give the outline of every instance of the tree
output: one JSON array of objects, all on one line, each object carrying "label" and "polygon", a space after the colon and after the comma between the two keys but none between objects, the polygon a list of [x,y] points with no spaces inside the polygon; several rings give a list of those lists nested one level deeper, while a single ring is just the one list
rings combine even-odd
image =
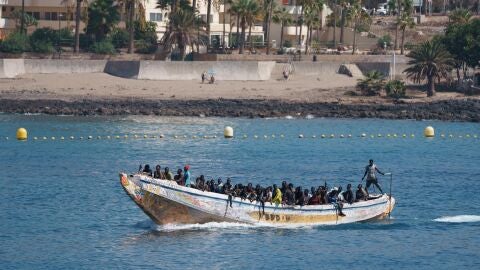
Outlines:
[{"label": "tree", "polygon": [[281,25],[281,26],[280,47],[283,53],[284,33],[284,27],[290,25],[293,21],[293,17],[285,7],[280,7],[276,9],[275,10],[273,14],[273,18],[272,18],[274,22]]},{"label": "tree", "polygon": [[357,3],[349,7],[347,14],[348,17],[353,23],[354,36],[353,41],[353,49],[352,54],[355,54],[356,48],[357,47],[356,40],[357,33],[359,29],[359,26],[364,23],[371,23],[371,19],[369,15],[362,8],[359,3]]},{"label": "tree", "polygon": [[27,28],[31,26],[35,26],[38,25],[38,21],[31,15],[21,11],[12,11],[11,18],[15,19],[15,24],[17,31],[18,29],[21,34],[26,34]]},{"label": "tree", "polygon": [[243,54],[245,41],[245,33],[246,27],[248,22],[251,22],[256,13],[259,12],[260,8],[256,0],[235,0],[232,5],[240,21],[241,31],[240,41],[239,46],[239,54]]},{"label": "tree", "polygon": [[112,29],[120,20],[120,16],[118,6],[116,0],[95,0],[88,8],[88,15],[89,19],[86,30],[87,34],[94,35],[97,42],[103,40]]},{"label": "tree", "polygon": [[467,24],[470,20],[472,17],[472,15],[469,10],[465,9],[454,9],[449,16],[449,24]]},{"label": "tree", "polygon": [[77,53],[79,52],[80,48],[80,27],[82,7],[84,5],[88,5],[88,1],[86,0],[76,0],[76,4],[75,21],[75,28],[74,47],[74,52]]},{"label": "tree", "polygon": [[304,16],[305,20],[305,23],[307,27],[307,36],[305,46],[306,44],[305,50],[305,54],[307,54],[309,49],[309,46],[311,46],[312,34],[312,29],[316,27],[320,24],[320,20],[317,12],[311,11],[307,9],[305,12]]},{"label": "tree", "polygon": [[200,39],[197,35],[195,27],[196,23],[196,17],[194,13],[191,9],[177,9],[176,11],[170,14],[171,26],[171,30],[165,34],[169,35],[165,37],[165,41],[166,45],[171,47],[175,43],[180,51],[180,56],[181,60],[185,60],[186,49],[189,44],[193,49],[193,45],[200,42]]},{"label": "tree", "polygon": [[428,88],[427,91],[427,96],[430,97],[435,95],[435,79],[447,78],[453,63],[451,56],[445,49],[439,39],[434,39],[431,41],[427,41],[423,43],[418,47],[409,53],[407,56],[411,58],[408,63],[409,67],[403,72],[407,74],[407,78],[413,79],[414,83],[419,83],[426,79]]},{"label": "tree", "polygon": [[361,91],[362,95],[368,96],[372,96],[379,95],[381,91],[385,86],[385,75],[382,73],[376,70],[371,70],[373,71],[370,71],[365,75],[363,79],[359,79],[357,84],[357,88]]},{"label": "tree", "polygon": [[403,56],[404,52],[404,44],[405,32],[407,27],[411,29],[414,28],[415,24],[413,19],[411,15],[408,13],[404,12],[401,16],[397,22],[398,28],[400,28],[402,32],[401,43],[401,53]]},{"label": "tree", "polygon": [[271,23],[273,14],[272,14],[274,11],[275,2],[272,0],[265,0],[264,3],[265,12],[266,16],[265,17],[267,22],[266,25],[266,49],[266,53],[267,55],[270,54],[270,41]]}]

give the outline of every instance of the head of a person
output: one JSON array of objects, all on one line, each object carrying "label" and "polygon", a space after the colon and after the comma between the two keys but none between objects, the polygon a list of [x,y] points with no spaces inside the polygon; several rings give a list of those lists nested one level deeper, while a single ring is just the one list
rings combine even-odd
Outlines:
[{"label": "head of a person", "polygon": [[290,183],[289,185],[288,183],[288,188],[292,190],[293,190],[293,186],[294,187],[292,183]]},{"label": "head of a person", "polygon": [[339,186],[338,188],[338,192],[339,194],[342,190],[342,186]]},{"label": "head of a person", "polygon": [[200,175],[200,180],[205,181],[205,179],[204,175]]},{"label": "head of a person", "polygon": [[220,184],[222,183],[222,179],[220,178],[218,178],[217,183]]},{"label": "head of a person", "polygon": [[316,189],[315,191],[315,187],[312,186],[310,190],[311,194],[315,194]]},{"label": "head of a person", "polygon": [[231,179],[229,178],[228,177],[226,183],[229,184],[231,184]]},{"label": "head of a person", "polygon": [[282,187],[286,187],[285,188],[287,187],[287,182],[286,181],[282,181]]},{"label": "head of a person", "polygon": [[374,162],[373,159],[370,159],[369,162],[370,165],[373,165]]},{"label": "head of a person", "polygon": [[357,186],[358,190],[361,190],[362,188],[362,184],[360,184]]},{"label": "head of a person", "polygon": [[309,194],[309,190],[307,189],[304,190],[304,195],[308,195]]},{"label": "head of a person", "polygon": [[182,169],[178,169],[177,172],[177,174],[182,174],[183,170],[182,172]]},{"label": "head of a person", "polygon": [[161,170],[161,166],[160,165],[156,165],[156,171],[160,171]]},{"label": "head of a person", "polygon": [[277,189],[277,185],[275,183],[273,186],[274,191],[275,190]]},{"label": "head of a person", "polygon": [[146,164],[144,168],[145,171],[149,171],[150,169],[150,168],[149,164]]},{"label": "head of a person", "polygon": [[185,165],[184,168],[184,170],[185,172],[189,170],[190,168],[190,166],[189,165]]},{"label": "head of a person", "polygon": [[165,167],[164,170],[167,174],[169,171],[169,167]]},{"label": "head of a person", "polygon": [[347,186],[347,190],[351,190],[351,184],[348,184]]}]

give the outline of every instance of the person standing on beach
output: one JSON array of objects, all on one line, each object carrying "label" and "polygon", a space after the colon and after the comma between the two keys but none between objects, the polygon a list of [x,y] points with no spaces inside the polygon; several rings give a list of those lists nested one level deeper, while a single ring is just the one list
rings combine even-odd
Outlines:
[{"label": "person standing on beach", "polygon": [[381,173],[379,174],[386,175],[380,171],[374,163],[374,162],[371,158],[369,161],[369,165],[366,166],[364,175],[362,178],[362,182],[366,176],[367,177],[366,182],[366,188],[365,188],[368,194],[368,189],[372,183],[373,184],[379,189],[379,190],[383,195],[383,192],[379,184],[376,176],[376,172]]}]

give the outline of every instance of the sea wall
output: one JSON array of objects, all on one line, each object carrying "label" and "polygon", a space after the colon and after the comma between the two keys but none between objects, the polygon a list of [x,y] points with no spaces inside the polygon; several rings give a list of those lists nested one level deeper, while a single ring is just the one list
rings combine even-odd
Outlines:
[{"label": "sea wall", "polygon": [[260,62],[242,61],[234,62],[222,61],[214,62],[210,61],[178,62],[148,61],[141,61],[139,70],[138,79],[157,80],[198,80],[203,72],[207,72],[209,74],[214,74],[216,79],[224,81],[229,80],[269,80],[273,69],[275,65],[275,62]]},{"label": "sea wall", "polygon": [[55,73],[59,74],[80,73],[96,73],[103,72],[105,68],[107,61],[105,60],[63,60],[41,59],[25,59],[24,62],[25,69],[25,73],[30,74],[50,74]]},{"label": "sea wall", "polygon": [[0,59],[0,78],[13,78],[17,76],[18,75],[24,74],[25,72],[24,60],[22,59]]},{"label": "sea wall", "polygon": [[[155,61],[151,60],[135,61],[84,60],[22,59],[0,59],[0,78],[11,78],[23,74],[99,73],[103,72],[115,76],[132,79],[159,80],[199,80],[203,72],[214,74],[216,79],[221,81],[232,80],[265,80],[281,78],[283,70],[288,67],[297,75],[314,76],[326,76],[337,73],[342,64],[356,65],[363,74],[375,69],[389,76],[391,70],[390,57],[382,56],[375,57],[353,56],[348,62],[333,61],[333,55],[331,59],[324,59],[314,62],[301,61],[289,63],[276,63],[272,61],[207,61],[177,62]],[[407,65],[404,57],[397,57],[396,74],[401,77],[403,71]]]}]

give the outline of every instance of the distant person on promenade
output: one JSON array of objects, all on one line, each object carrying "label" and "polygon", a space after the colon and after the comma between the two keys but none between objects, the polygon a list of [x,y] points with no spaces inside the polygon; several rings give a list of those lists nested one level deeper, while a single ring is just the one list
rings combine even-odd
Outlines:
[{"label": "distant person on promenade", "polygon": [[184,182],[186,187],[190,187],[191,183],[191,177],[189,169],[191,167],[188,165],[187,164],[184,168]]},{"label": "distant person on promenade", "polygon": [[207,81],[207,73],[208,72],[204,71],[201,76],[202,81],[202,85],[205,81],[206,79]]},{"label": "distant person on promenade", "polygon": [[215,82],[215,78],[213,74],[210,76],[210,79],[209,84],[214,84]]},{"label": "distant person on promenade", "polygon": [[362,182],[366,176],[367,177],[366,182],[366,188],[365,188],[368,194],[368,189],[372,183],[373,184],[379,189],[379,190],[383,195],[383,192],[379,184],[376,176],[376,172],[381,173],[379,174],[386,175],[380,171],[372,159],[369,160],[369,165],[366,166],[364,175],[362,178]]},{"label": "distant person on promenade", "polygon": [[283,72],[283,77],[286,82],[289,78],[289,71],[286,69],[284,69]]}]

